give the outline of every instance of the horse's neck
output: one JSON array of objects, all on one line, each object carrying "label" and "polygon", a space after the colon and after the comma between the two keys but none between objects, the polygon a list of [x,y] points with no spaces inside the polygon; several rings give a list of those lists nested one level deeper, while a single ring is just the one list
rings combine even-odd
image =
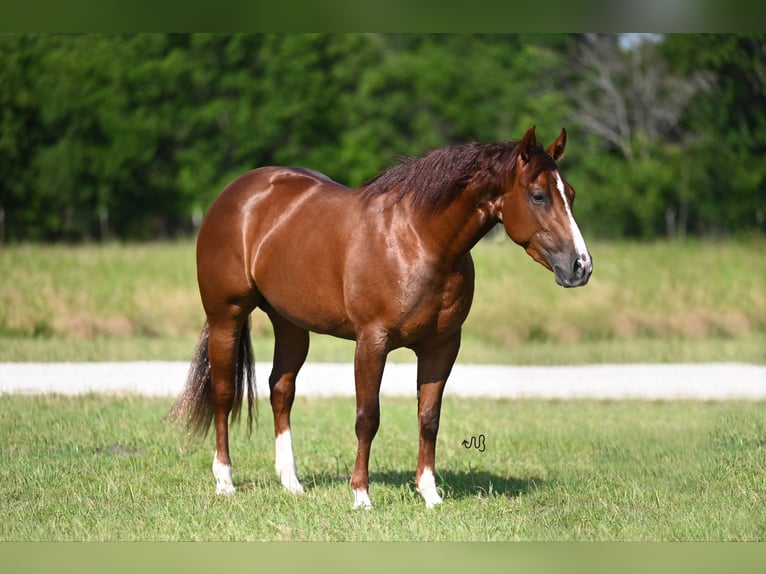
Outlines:
[{"label": "horse's neck", "polygon": [[458,259],[466,255],[480,239],[486,235],[492,227],[499,222],[497,200],[481,192],[467,190],[458,196],[456,200],[439,213],[423,217],[422,221],[424,233],[431,237],[431,245],[438,251],[441,258]]}]

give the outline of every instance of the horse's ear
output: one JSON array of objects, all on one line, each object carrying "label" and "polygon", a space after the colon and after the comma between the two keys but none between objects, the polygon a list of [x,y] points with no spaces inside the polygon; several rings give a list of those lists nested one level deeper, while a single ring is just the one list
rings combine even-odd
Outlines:
[{"label": "horse's ear", "polygon": [[519,148],[521,157],[524,162],[529,162],[537,146],[535,131],[536,128],[533,124],[525,133],[521,141]]},{"label": "horse's ear", "polygon": [[547,152],[553,159],[554,161],[558,161],[564,154],[565,149],[566,145],[567,137],[565,129],[564,130],[563,126],[561,132],[556,140],[548,147]]}]

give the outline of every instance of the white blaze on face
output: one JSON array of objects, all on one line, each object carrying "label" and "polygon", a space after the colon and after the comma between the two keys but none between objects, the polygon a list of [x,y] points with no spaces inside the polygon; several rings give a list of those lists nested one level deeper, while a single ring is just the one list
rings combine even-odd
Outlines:
[{"label": "white blaze on face", "polygon": [[576,251],[583,262],[590,262],[589,252],[575,220],[565,192],[565,185],[558,171],[554,171],[554,176],[556,180],[556,185],[559,192],[569,220],[571,233]]}]

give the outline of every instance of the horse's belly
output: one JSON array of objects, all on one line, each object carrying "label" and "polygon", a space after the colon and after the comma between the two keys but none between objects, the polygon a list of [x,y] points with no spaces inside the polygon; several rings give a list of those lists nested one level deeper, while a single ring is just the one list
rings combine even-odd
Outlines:
[{"label": "horse's belly", "polygon": [[293,298],[283,297],[278,294],[270,296],[267,291],[264,295],[269,306],[292,323],[306,330],[321,334],[327,334],[346,339],[355,339],[355,328],[346,314],[342,311],[326,305],[312,293],[299,295]]}]

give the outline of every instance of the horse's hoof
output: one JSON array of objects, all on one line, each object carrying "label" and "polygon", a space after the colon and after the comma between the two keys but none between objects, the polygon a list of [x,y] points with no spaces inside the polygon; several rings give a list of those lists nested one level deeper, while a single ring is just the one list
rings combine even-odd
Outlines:
[{"label": "horse's hoof", "polygon": [[426,509],[430,509],[434,507],[443,503],[443,499],[437,494],[435,497],[425,498],[425,505]]},{"label": "horse's hoof", "polygon": [[232,484],[228,483],[219,483],[216,488],[216,493],[219,495],[227,496],[235,494],[236,488]]},{"label": "horse's hoof", "polygon": [[367,490],[354,490],[355,497],[352,509],[363,508],[366,510],[372,509],[372,504],[368,494]]},{"label": "horse's hoof", "polygon": [[281,483],[282,481],[283,488],[288,492],[294,494],[303,494],[305,493],[304,489],[299,481],[294,477],[289,478],[291,479],[282,478]]}]

